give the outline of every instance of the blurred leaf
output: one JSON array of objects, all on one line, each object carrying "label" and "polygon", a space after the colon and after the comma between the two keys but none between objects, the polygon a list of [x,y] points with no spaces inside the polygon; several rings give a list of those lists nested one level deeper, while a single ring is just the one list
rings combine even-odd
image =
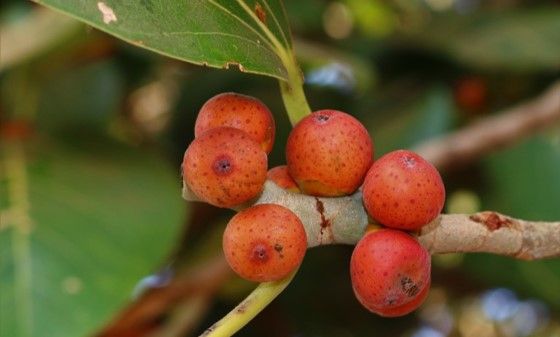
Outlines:
[{"label": "blurred leaf", "polygon": [[506,213],[521,218],[546,221],[560,221],[560,210],[559,206],[560,194],[560,148],[553,143],[553,139],[543,135],[535,137],[517,146],[498,153],[488,158],[484,163],[485,173],[487,177],[487,187],[482,196],[482,202],[484,207]]},{"label": "blurred leaf", "polygon": [[[0,230],[0,323],[0,336],[83,336],[107,321],[130,297],[135,284],[143,277],[155,271],[164,259],[174,241],[183,212],[178,173],[166,166],[165,161],[149,152],[99,138],[77,137],[69,146],[43,140],[29,144],[23,158],[21,148],[14,148],[12,143],[2,146],[2,164],[6,168],[4,178],[11,191],[9,207],[16,207],[16,200],[19,196],[20,208],[29,205],[30,231],[26,232],[19,218],[13,218],[7,223],[3,218]],[[25,165],[18,169],[17,161]]]},{"label": "blurred leaf", "polygon": [[310,1],[292,0],[282,0],[286,5],[287,14],[290,20],[290,25],[293,31],[305,31],[305,33],[313,35],[318,34],[324,34],[323,25],[323,20],[322,15],[330,2],[324,1],[318,1],[314,0]]},{"label": "blurred leaf", "polygon": [[432,25],[419,36],[414,36],[415,41],[444,52],[464,63],[473,66],[491,69],[524,70],[560,69],[560,8],[554,8],[526,9],[515,11],[486,13],[474,16],[462,16],[450,15],[436,19]]},{"label": "blurred leaf", "polygon": [[122,101],[124,92],[124,81],[115,62],[103,61],[82,65],[68,64],[62,68],[56,67],[45,72],[42,66],[20,67],[7,73],[5,78],[0,83],[0,100],[6,112],[16,118],[24,117],[33,120],[33,125],[45,132],[49,132],[51,136],[69,131],[75,133],[77,128],[82,128],[86,132],[105,131]]},{"label": "blurred leaf", "polygon": [[[308,65],[315,70],[336,65],[345,70],[348,70],[348,73],[343,73],[348,77],[347,81],[351,90],[354,90],[362,94],[370,90],[376,80],[376,72],[372,63],[363,58],[358,55],[353,54],[324,45],[301,39],[294,39],[294,43],[295,47],[298,52],[298,60],[303,63]],[[306,79],[308,82],[313,79],[307,73]]]},{"label": "blurred leaf", "polygon": [[367,1],[357,0],[346,0],[347,3],[355,19],[357,25],[366,36],[382,38],[385,37],[393,32],[398,22],[398,18],[396,14],[386,2],[378,0],[371,0]]},{"label": "blurred leaf", "polygon": [[376,153],[384,153],[395,150],[405,148],[410,148],[414,145],[420,142],[442,134],[451,128],[452,124],[454,107],[453,103],[453,99],[449,89],[442,86],[437,86],[430,89],[416,102],[411,105],[401,106],[391,112],[390,117],[382,117],[378,121],[378,114],[371,115],[372,121],[367,124],[370,128],[370,132],[374,137],[376,149]]},{"label": "blurred leaf", "polygon": [[462,265],[465,269],[465,272],[472,276],[472,279],[479,281],[481,280],[489,286],[513,288],[525,297],[535,297],[545,302],[556,310],[560,309],[560,262],[556,260],[521,261],[505,257],[487,254],[467,254]]},{"label": "blurred leaf", "polygon": [[0,71],[41,55],[48,50],[54,48],[56,45],[80,31],[82,25],[78,22],[69,18],[61,17],[49,10],[43,9],[32,10],[28,15],[16,21],[4,22],[0,23],[0,31],[2,31],[2,37],[0,40]]},{"label": "blurred leaf", "polygon": [[243,0],[232,1],[226,0],[193,0],[185,1],[163,0],[146,0],[135,2],[111,0],[102,1],[48,0],[35,0],[40,3],[81,20],[97,28],[135,45],[175,58],[200,65],[222,68],[238,65],[240,70],[285,79],[287,74],[279,55],[279,48],[289,50],[291,45],[287,21],[280,0],[264,0],[247,2]]},{"label": "blurred leaf", "polygon": [[113,114],[121,103],[123,96],[123,84],[118,69],[113,62],[97,62],[80,67],[65,69],[47,78],[42,84],[37,115],[37,123],[43,130],[47,129],[56,131],[72,129],[83,127],[90,130],[94,128],[106,128]]}]

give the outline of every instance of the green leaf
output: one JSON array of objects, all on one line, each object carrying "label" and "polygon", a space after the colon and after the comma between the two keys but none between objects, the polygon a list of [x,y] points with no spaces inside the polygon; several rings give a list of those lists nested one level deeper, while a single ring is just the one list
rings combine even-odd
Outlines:
[{"label": "green leaf", "polygon": [[195,64],[221,68],[236,66],[242,71],[271,76],[285,81],[288,76],[282,59],[291,48],[291,40],[286,17],[281,0],[190,0],[186,1],[164,0],[121,1],[115,0],[93,1],[81,0],[35,0],[35,1],[85,22],[99,29],[133,44],[168,56]]},{"label": "green leaf", "polygon": [[[560,148],[554,143],[558,141],[551,136],[541,135],[532,138],[515,147],[500,152],[484,160],[485,175],[489,178],[481,201],[485,207],[517,217],[534,220],[551,221],[558,221],[560,217],[559,201],[560,197]],[[553,132],[558,136],[558,128]]]},{"label": "green leaf", "polygon": [[464,63],[472,66],[494,70],[525,70],[560,69],[560,9],[555,7],[529,10],[502,12],[492,12],[474,16],[458,16],[450,15],[435,21],[430,27],[419,36],[415,36],[415,41],[442,51]]},{"label": "green leaf", "polygon": [[24,148],[13,143],[3,144],[1,154],[2,174],[1,179],[2,201],[2,222],[0,232],[0,335],[19,337],[74,337],[87,335],[108,321],[117,309],[125,304],[139,280],[161,268],[175,238],[184,213],[178,173],[167,165],[163,159],[146,151],[98,138],[88,139],[82,135],[69,146],[43,139]]},{"label": "green leaf", "polygon": [[36,122],[43,131],[47,131],[52,135],[70,131],[75,133],[75,129],[81,129],[80,132],[106,129],[111,120],[115,118],[114,114],[118,109],[124,98],[124,91],[123,78],[119,76],[119,69],[115,63],[110,61],[102,61],[59,71],[44,79],[39,88],[39,95]]}]

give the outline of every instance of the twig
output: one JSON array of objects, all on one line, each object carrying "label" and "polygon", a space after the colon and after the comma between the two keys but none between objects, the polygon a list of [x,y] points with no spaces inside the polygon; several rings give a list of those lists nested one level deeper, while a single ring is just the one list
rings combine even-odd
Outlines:
[{"label": "twig", "polygon": [[193,298],[205,294],[210,296],[217,291],[227,278],[231,275],[231,271],[224,259],[221,256],[213,260],[205,263],[199,268],[182,273],[182,275],[172,280],[170,284],[164,287],[153,289],[145,294],[137,301],[117,315],[110,324],[94,336],[103,337],[144,336],[152,330],[156,328],[156,324],[163,314],[165,314],[168,310],[186,299]]},{"label": "twig", "polygon": [[418,237],[419,241],[433,254],[460,252],[483,252],[503,255],[526,260],[530,260],[556,257],[560,257],[560,222],[539,222],[522,220],[509,217],[496,212],[487,211],[473,214],[444,214],[427,226],[423,227]]},{"label": "twig", "polygon": [[486,154],[508,146],[553,124],[560,122],[560,80],[552,85],[540,96],[530,101],[506,110],[497,115],[482,119],[472,125],[442,137],[430,140],[413,149],[441,170],[459,166],[472,161]]},{"label": "twig", "polygon": [[171,313],[169,313],[165,323],[160,325],[157,329],[144,337],[167,337],[190,336],[194,330],[195,331],[202,320],[209,311],[214,301],[214,294],[201,293],[197,293],[177,304],[176,308],[172,308]]}]

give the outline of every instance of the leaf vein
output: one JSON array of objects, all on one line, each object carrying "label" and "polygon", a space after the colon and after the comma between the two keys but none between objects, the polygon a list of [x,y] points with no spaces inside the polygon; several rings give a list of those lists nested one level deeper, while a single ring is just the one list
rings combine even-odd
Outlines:
[{"label": "leaf vein", "polygon": [[290,46],[290,43],[286,36],[284,31],[277,17],[273,11],[272,10],[267,0],[263,0],[263,2],[267,8],[280,32],[282,37],[282,40],[285,42],[286,46]]},{"label": "leaf vein", "polygon": [[264,36],[255,29],[255,28],[248,24],[239,17],[226,8],[212,0],[209,0],[209,2],[225,13],[229,15],[237,20],[251,31],[254,33],[261,39],[268,44],[270,48],[274,51],[274,44],[270,41]]}]

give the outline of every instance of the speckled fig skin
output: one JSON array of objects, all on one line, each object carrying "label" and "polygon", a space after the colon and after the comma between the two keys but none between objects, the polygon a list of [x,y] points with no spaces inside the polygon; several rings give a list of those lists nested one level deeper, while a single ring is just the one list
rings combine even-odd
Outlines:
[{"label": "speckled fig skin", "polygon": [[379,315],[385,317],[397,317],[405,315],[417,309],[426,299],[429,293],[430,287],[430,282],[428,286],[424,287],[422,291],[411,301],[400,306],[392,308],[377,308],[374,312]]},{"label": "speckled fig skin", "polygon": [[362,183],[365,175],[373,160],[373,144],[365,127],[355,118],[343,112],[332,110],[319,110],[301,120],[294,128],[289,135],[286,148],[286,156],[288,169],[290,174],[304,193],[311,195],[332,197],[352,194]]},{"label": "speckled fig skin", "polygon": [[259,195],[263,189],[267,171],[267,156],[260,146],[243,131],[229,127],[217,127],[204,133],[190,144],[185,153],[182,166],[183,180],[198,198],[215,206],[224,208],[231,207],[241,204]]},{"label": "speckled fig skin", "polygon": [[430,284],[431,260],[428,251],[419,244],[416,239],[404,232],[391,229],[382,229],[367,232],[355,247],[351,258],[350,269],[352,285],[356,296],[360,303],[369,310],[382,316],[393,317],[405,315],[414,310],[423,302],[427,295]]},{"label": "speckled fig skin", "polygon": [[259,100],[253,97],[230,92],[217,95],[211,98],[204,104],[200,110],[195,123],[195,137],[198,137],[206,131],[213,128],[221,126],[227,126],[239,129],[247,133],[253,139],[260,144],[263,150],[268,154],[271,150],[273,146],[275,134],[275,121],[268,107]]},{"label": "speckled fig skin", "polygon": [[223,239],[223,250],[227,261],[231,268],[241,277],[250,281],[261,282],[275,281],[285,277],[293,271],[301,264],[307,248],[307,240],[303,225],[298,217],[290,210],[282,206],[274,204],[260,204],[246,209],[236,214],[229,222],[224,232]]},{"label": "speckled fig skin", "polygon": [[286,164],[269,169],[267,175],[267,179],[271,180],[277,185],[282,188],[288,191],[296,193],[301,193],[296,183],[289,174]]},{"label": "speckled fig skin", "polygon": [[443,207],[445,199],[445,188],[442,180],[436,168],[414,152],[406,150],[399,150],[388,153],[377,160],[372,166],[365,179],[362,192],[365,207],[370,216],[387,227],[406,230],[417,230],[437,217],[440,213]]}]

